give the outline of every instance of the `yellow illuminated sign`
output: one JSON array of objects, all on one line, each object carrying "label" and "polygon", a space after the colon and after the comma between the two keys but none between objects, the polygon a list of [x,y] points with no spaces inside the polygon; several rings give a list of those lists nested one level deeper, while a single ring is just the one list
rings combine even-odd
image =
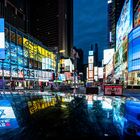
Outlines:
[{"label": "yellow illuminated sign", "polygon": [[38,51],[41,55],[42,53],[42,47],[38,46]]},{"label": "yellow illuminated sign", "polygon": [[30,50],[32,50],[33,52],[34,48],[34,43],[25,38],[23,38],[23,45]]},{"label": "yellow illuminated sign", "polygon": [[32,58],[36,60],[39,59],[39,61],[42,61],[42,58],[46,58],[44,57],[51,58],[53,60],[55,60],[55,56],[56,57],[53,53],[48,51],[49,50],[46,50],[40,46],[36,44],[25,38],[23,38],[23,46],[29,50],[30,58]]}]

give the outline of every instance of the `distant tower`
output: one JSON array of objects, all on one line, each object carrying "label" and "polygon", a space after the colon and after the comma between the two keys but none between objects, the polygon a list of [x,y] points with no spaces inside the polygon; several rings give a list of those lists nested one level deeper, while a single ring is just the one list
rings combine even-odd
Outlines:
[{"label": "distant tower", "polygon": [[98,45],[99,44],[95,43],[94,50],[94,66],[98,66]]}]

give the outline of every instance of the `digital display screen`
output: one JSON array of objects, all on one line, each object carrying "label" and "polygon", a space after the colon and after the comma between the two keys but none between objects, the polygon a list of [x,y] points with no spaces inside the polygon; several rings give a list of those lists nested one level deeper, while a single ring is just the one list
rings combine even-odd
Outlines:
[{"label": "digital display screen", "polygon": [[18,77],[23,78],[24,74],[23,75],[24,68],[22,67],[18,67]]},{"label": "digital display screen", "polygon": [[4,27],[4,18],[0,18],[0,59],[5,59],[5,40]]},{"label": "digital display screen", "polygon": [[9,49],[6,49],[5,52],[6,59],[5,57],[4,62],[9,63],[10,63],[10,53]]},{"label": "digital display screen", "polygon": [[17,64],[17,46],[13,43],[11,43],[11,64]]},{"label": "digital display screen", "polygon": [[20,127],[18,126],[18,122],[17,122],[15,114],[11,105],[9,101],[7,100],[0,100],[0,127],[1,129],[8,128],[16,128]]},{"label": "digital display screen", "polygon": [[105,85],[104,88],[105,88],[104,95],[112,95],[113,96],[118,95],[122,95],[123,91],[122,85],[116,85],[118,86],[114,85]]},{"label": "digital display screen", "polygon": [[23,57],[19,56],[18,57],[18,65],[24,66],[22,65],[24,65],[23,61]]},{"label": "digital display screen", "polygon": [[22,46],[17,45],[19,46],[17,46],[18,50],[18,55],[22,55],[21,56],[23,55],[23,50]]},{"label": "digital display screen", "polygon": [[140,26],[136,28],[134,28],[134,29],[129,35],[129,40],[128,55],[128,72],[134,71],[136,70],[140,70]]},{"label": "digital display screen", "polygon": [[136,27],[140,25],[140,5],[139,5],[134,15],[134,27]]},{"label": "digital display screen", "polygon": [[28,57],[28,51],[25,47],[23,51],[24,57]]},{"label": "digital display screen", "polygon": [[6,63],[3,63],[4,76],[9,77],[10,77],[10,64]]},{"label": "digital display screen", "polygon": [[11,65],[11,71],[12,77],[18,77],[18,70],[17,65]]},{"label": "digital display screen", "polygon": [[24,69],[24,78],[29,78],[29,70],[25,68]]},{"label": "digital display screen", "polygon": [[124,40],[132,29],[133,27],[133,9],[132,0],[125,0],[125,2],[122,10],[121,13],[120,17],[117,23],[116,32],[116,50],[118,50],[121,46]]},{"label": "digital display screen", "polygon": [[28,67],[28,59],[26,58],[24,58],[24,67]]}]

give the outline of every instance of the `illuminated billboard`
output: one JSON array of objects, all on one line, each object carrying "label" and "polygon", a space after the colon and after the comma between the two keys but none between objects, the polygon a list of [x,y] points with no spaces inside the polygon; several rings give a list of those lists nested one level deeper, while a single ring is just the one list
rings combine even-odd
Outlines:
[{"label": "illuminated billboard", "polygon": [[128,55],[128,72],[139,70],[140,70],[140,26],[137,26],[139,27],[133,29],[132,31],[129,35],[129,40]]},{"label": "illuminated billboard", "polygon": [[88,56],[88,63],[93,63],[94,61],[94,56]]},{"label": "illuminated billboard", "polygon": [[5,59],[5,40],[4,27],[4,19],[2,18],[0,18],[0,59]]},{"label": "illuminated billboard", "polygon": [[[136,27],[140,25],[140,5],[139,5],[134,15],[134,27]],[[139,1],[140,3],[140,0]]]},{"label": "illuminated billboard", "polygon": [[108,64],[109,62],[113,57],[115,50],[114,52],[114,48],[112,49],[105,49],[104,52],[103,56],[104,58],[104,65]]},{"label": "illuminated billboard", "polygon": [[88,62],[88,79],[89,81],[93,81],[94,79],[94,56],[90,54],[93,54],[92,51],[89,51]]},{"label": "illuminated billboard", "polygon": [[94,54],[94,52],[93,51],[89,51],[89,56],[93,56]]},{"label": "illuminated billboard", "polygon": [[98,76],[99,80],[101,78],[103,78],[103,67],[98,67]]},{"label": "illuminated billboard", "polygon": [[121,12],[121,14],[117,23],[116,32],[116,50],[118,50],[121,46],[125,38],[127,38],[128,34],[132,29],[133,25],[133,9],[132,0],[125,0],[125,2],[123,8]]},{"label": "illuminated billboard", "polygon": [[94,75],[98,75],[98,67],[94,67]]},{"label": "illuminated billboard", "polygon": [[88,64],[89,71],[93,71],[93,64],[91,63]]}]

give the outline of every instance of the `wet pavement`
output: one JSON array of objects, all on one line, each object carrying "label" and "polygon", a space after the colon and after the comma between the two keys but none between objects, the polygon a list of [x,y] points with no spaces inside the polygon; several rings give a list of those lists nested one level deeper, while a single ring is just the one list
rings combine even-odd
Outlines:
[{"label": "wet pavement", "polygon": [[[95,95],[77,94],[66,93],[56,92],[58,93],[46,92],[42,93],[38,92],[32,92],[28,93],[20,91],[22,92],[16,92],[8,93],[8,92],[1,94],[0,99],[0,140],[27,140],[38,139],[42,140],[50,138],[66,138],[70,139],[77,138],[87,138],[106,139],[113,137],[116,139],[125,139],[129,138],[132,139],[139,139],[140,133],[140,103],[139,99],[132,97],[128,97]],[[7,115],[8,111],[6,111],[8,107],[13,109],[13,116]]]}]

